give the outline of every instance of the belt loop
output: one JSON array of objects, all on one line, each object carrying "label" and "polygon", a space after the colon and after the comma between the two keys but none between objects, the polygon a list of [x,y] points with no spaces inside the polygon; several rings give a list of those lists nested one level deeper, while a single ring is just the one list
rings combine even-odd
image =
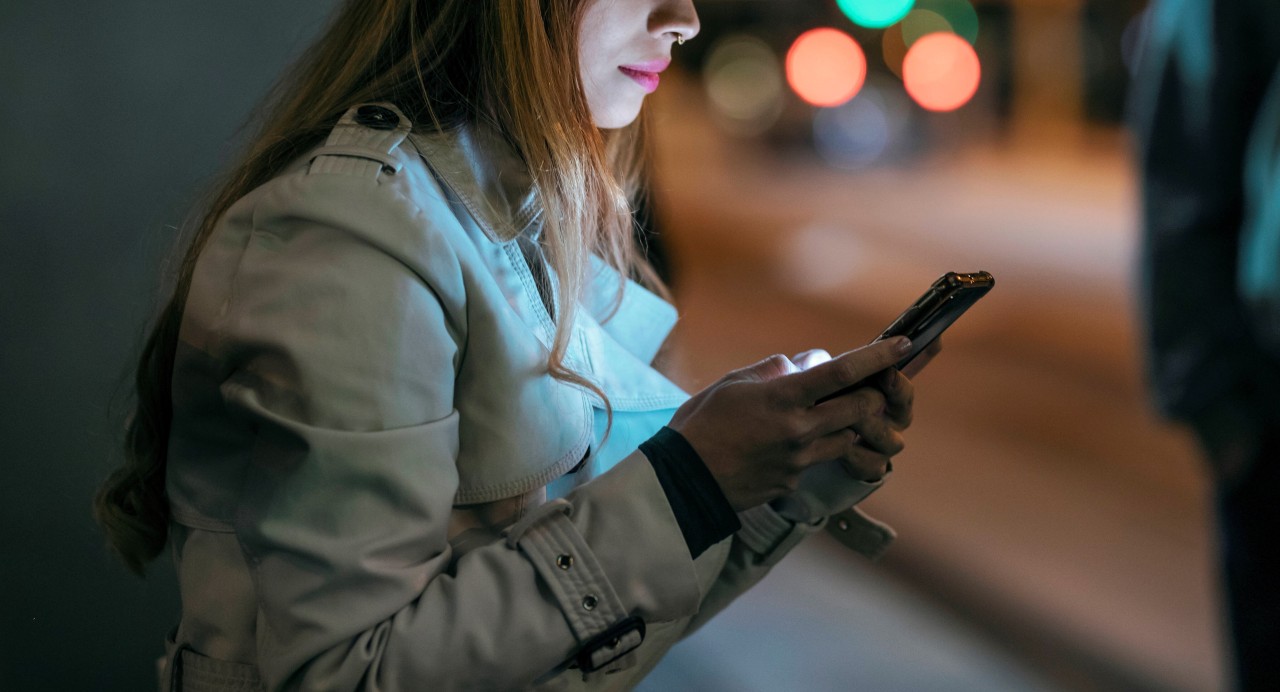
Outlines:
[{"label": "belt loop", "polygon": [[566,499],[559,498],[543,504],[527,513],[523,518],[504,532],[506,545],[510,548],[515,549],[521,539],[528,530],[548,516],[557,512],[561,512],[566,516],[572,516],[573,507]]}]

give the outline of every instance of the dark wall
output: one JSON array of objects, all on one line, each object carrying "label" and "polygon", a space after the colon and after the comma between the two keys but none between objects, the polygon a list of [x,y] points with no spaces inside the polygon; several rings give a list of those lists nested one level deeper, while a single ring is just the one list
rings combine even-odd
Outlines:
[{"label": "dark wall", "polygon": [[177,616],[176,590],[167,564],[139,581],[108,557],[88,510],[94,488],[119,459],[115,451],[121,421],[111,405],[156,304],[161,261],[170,252],[175,231],[198,192],[233,152],[238,128],[285,63],[320,28],[333,0],[250,0],[60,3],[11,0],[0,3],[0,452],[4,483],[0,487],[0,690],[151,690],[162,638]]}]

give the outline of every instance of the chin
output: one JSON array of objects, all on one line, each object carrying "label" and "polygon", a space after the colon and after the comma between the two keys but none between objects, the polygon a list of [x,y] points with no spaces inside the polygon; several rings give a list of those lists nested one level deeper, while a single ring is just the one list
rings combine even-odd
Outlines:
[{"label": "chin", "polygon": [[599,129],[618,129],[626,127],[634,122],[638,118],[643,102],[642,101],[632,104],[618,104],[606,109],[601,113],[593,113],[593,121]]}]

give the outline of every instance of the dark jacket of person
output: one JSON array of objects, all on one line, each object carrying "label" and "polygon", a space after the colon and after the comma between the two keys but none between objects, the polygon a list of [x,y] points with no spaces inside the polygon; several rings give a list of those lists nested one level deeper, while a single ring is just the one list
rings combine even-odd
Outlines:
[{"label": "dark jacket of person", "polygon": [[1280,326],[1280,230],[1280,177],[1274,172],[1280,164],[1280,70],[1280,4],[1274,0],[1173,0],[1154,6],[1141,73],[1135,83],[1132,113],[1143,180],[1144,232],[1141,260],[1142,297],[1147,340],[1149,376],[1159,410],[1172,418],[1194,423],[1204,434],[1207,418],[1246,416],[1255,430],[1280,417]]}]

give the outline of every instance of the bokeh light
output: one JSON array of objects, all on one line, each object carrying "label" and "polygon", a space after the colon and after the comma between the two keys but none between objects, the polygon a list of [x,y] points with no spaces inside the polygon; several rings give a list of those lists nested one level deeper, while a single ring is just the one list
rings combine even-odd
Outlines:
[{"label": "bokeh light", "polygon": [[[900,27],[900,31],[904,45],[908,48],[921,38],[927,35],[935,33],[953,33],[953,28],[948,20],[942,15],[931,10],[921,9],[914,9],[903,20]],[[889,29],[886,33],[900,33],[893,29]]]},{"label": "bokeh light", "polygon": [[864,27],[876,29],[887,27],[901,20],[913,7],[915,0],[837,0],[837,4],[841,11],[854,23]]},{"label": "bokeh light", "polygon": [[722,126],[732,134],[748,137],[760,135],[776,122],[784,107],[784,86],[780,61],[774,52],[762,39],[738,33],[720,39],[710,48],[703,72],[704,86],[713,111]]},{"label": "bokeh light", "polygon": [[898,26],[887,29],[882,37],[881,46],[885,64],[899,79],[903,77],[902,64],[908,49],[918,40],[924,36],[935,33],[952,33],[962,37],[972,45],[976,43],[979,30],[978,15],[968,0],[918,0]]},{"label": "bokeh light", "polygon": [[845,103],[857,94],[865,79],[867,67],[864,53],[856,41],[845,33],[831,28],[818,28],[806,32],[797,38],[789,50],[786,59],[787,80],[793,90],[805,101],[815,106],[832,107]]},{"label": "bokeh light", "polygon": [[900,28],[889,28],[882,34],[881,45],[884,62],[890,71],[898,77],[902,79],[902,64],[907,51],[907,47]]},{"label": "bokeh light", "polygon": [[903,65],[903,76],[907,92],[921,107],[933,111],[952,111],[966,104],[975,94],[981,80],[981,66],[977,55],[973,48],[965,39],[950,33],[934,33],[921,38],[908,50]]},{"label": "bokeh light", "polygon": [[[916,12],[930,12],[946,23],[946,29],[940,28],[938,30],[950,31],[966,39],[971,45],[976,43],[979,31],[979,18],[972,4],[967,0],[917,0],[913,10],[903,21],[903,30],[909,34],[906,39],[909,46],[916,40],[930,31],[916,33],[917,29],[909,25],[913,24],[912,17]],[[931,18],[927,21],[935,21]]]},{"label": "bokeh light", "polygon": [[890,157],[900,148],[907,134],[911,119],[909,104],[900,87],[890,79],[878,82],[869,80],[856,98],[839,107],[819,110],[813,116],[813,137],[815,150],[830,166],[847,169],[864,168]]}]

